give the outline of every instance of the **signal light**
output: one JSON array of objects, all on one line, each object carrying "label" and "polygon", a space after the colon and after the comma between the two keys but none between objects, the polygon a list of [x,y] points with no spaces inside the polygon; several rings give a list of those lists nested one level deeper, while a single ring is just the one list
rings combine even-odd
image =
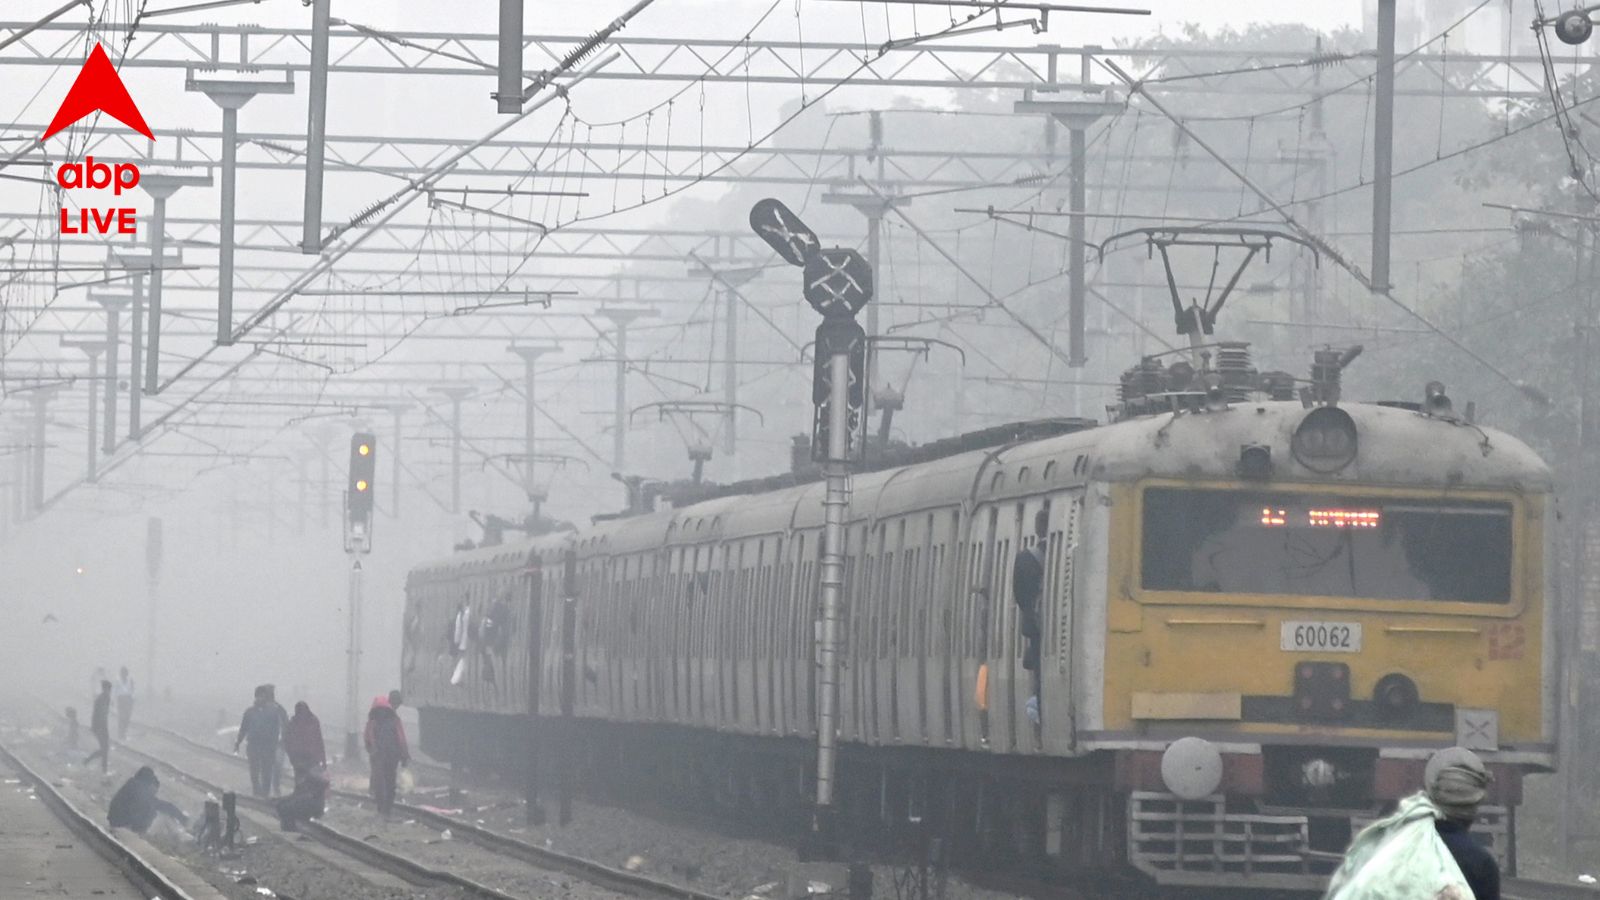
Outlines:
[{"label": "signal light", "polygon": [[364,524],[370,521],[373,510],[373,499],[372,488],[375,472],[375,437],[369,433],[359,433],[352,435],[347,498],[347,514],[351,524]]}]

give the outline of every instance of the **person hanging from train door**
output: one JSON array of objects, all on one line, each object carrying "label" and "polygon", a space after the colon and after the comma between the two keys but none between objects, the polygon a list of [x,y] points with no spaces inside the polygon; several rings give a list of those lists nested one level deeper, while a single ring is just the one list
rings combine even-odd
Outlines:
[{"label": "person hanging from train door", "polygon": [[1041,686],[1040,667],[1041,615],[1040,604],[1045,578],[1045,562],[1047,551],[1049,508],[1047,503],[1036,515],[1034,522],[1035,541],[1032,546],[1019,550],[1013,568],[1013,597],[1018,609],[1019,628],[1024,640],[1023,666],[1030,674],[1030,695],[1027,702],[1027,711],[1030,721],[1036,726],[1041,724]]},{"label": "person hanging from train door", "polygon": [[464,594],[449,623],[450,650],[453,663],[453,669],[448,682],[453,686],[459,686],[463,681],[467,666],[467,653],[471,620],[471,614],[466,596]]},{"label": "person hanging from train door", "polygon": [[509,646],[511,609],[507,596],[503,594],[492,603],[482,619],[478,647],[483,679],[493,692],[498,692],[499,688],[496,675],[496,662],[503,664],[505,654]]}]

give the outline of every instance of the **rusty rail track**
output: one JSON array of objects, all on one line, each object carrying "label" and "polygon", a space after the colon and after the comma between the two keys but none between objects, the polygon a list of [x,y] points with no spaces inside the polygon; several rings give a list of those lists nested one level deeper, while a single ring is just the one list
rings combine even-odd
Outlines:
[{"label": "rusty rail track", "polygon": [[51,813],[98,855],[112,863],[143,893],[159,900],[192,900],[191,895],[166,877],[163,873],[138,853],[124,844],[94,818],[82,810],[7,747],[0,745],[0,758],[33,788],[35,794]]}]

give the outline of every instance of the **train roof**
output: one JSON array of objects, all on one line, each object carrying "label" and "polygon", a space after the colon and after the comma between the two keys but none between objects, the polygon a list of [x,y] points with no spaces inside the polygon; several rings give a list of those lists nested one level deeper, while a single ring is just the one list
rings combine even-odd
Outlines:
[{"label": "train roof", "polygon": [[1317,472],[1301,463],[1292,450],[1293,434],[1317,408],[1290,401],[1239,402],[1222,411],[1144,416],[1099,429],[1089,469],[1096,480],[1126,481],[1144,477],[1197,478],[1232,477],[1244,445],[1255,444],[1271,449],[1274,481],[1306,481],[1416,486],[1501,488],[1545,492],[1553,488],[1553,475],[1547,464],[1526,444],[1506,432],[1451,417],[1431,416],[1398,404],[1348,403],[1337,406],[1353,423],[1358,444],[1353,462],[1335,472]]},{"label": "train roof", "polygon": [[[1348,403],[1337,405],[1353,425],[1358,447],[1352,462],[1335,472],[1317,472],[1297,460],[1292,441],[1297,430],[1319,407],[1292,401],[1238,402],[1220,410],[1145,415],[1093,428],[1063,427],[1058,419],[1042,432],[1022,425],[993,430],[993,436],[1017,438],[988,445],[972,436],[938,443],[947,456],[923,448],[920,461],[853,474],[849,521],[860,522],[891,515],[1004,499],[1089,481],[1129,481],[1147,478],[1214,480],[1236,478],[1242,448],[1252,444],[1269,449],[1274,470],[1262,487],[1300,482],[1504,489],[1544,492],[1554,489],[1551,469],[1529,446],[1508,433],[1450,416],[1429,416],[1406,404]],[[572,546],[588,554],[632,553],[665,546],[719,541],[724,534],[755,536],[819,527],[823,520],[823,482],[793,483],[793,478],[750,482],[742,494],[730,486],[698,502],[638,515],[599,521],[575,534],[567,532],[458,553],[413,569],[411,582],[527,565]]]}]

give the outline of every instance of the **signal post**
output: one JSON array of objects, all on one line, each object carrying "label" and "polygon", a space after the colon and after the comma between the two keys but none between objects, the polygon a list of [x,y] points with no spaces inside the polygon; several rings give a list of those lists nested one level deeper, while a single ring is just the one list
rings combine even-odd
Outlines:
[{"label": "signal post", "polygon": [[842,623],[846,518],[849,501],[848,462],[864,444],[858,439],[865,395],[866,333],[854,318],[873,296],[871,266],[856,251],[845,248],[822,249],[816,234],[778,200],[764,198],[750,210],[750,227],[790,264],[804,268],[804,297],[824,319],[815,334],[813,394],[814,408],[812,459],[823,461],[826,483],[817,648],[818,680],[816,795],[812,828],[802,857],[817,859],[837,859],[841,856],[837,831],[836,781],[841,627]]},{"label": "signal post", "polygon": [[349,632],[348,636],[346,686],[346,759],[358,759],[362,749],[360,739],[359,679],[361,650],[362,567],[360,556],[370,553],[374,505],[374,479],[376,468],[376,448],[374,434],[367,432],[358,432],[352,436],[347,490],[345,495],[344,548],[351,560],[348,591]]}]

